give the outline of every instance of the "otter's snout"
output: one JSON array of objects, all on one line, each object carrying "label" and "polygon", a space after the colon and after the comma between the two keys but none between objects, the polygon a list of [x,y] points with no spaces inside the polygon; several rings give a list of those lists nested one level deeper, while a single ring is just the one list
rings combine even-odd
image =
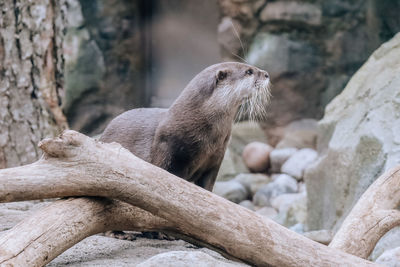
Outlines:
[{"label": "otter's snout", "polygon": [[270,77],[268,72],[260,69],[258,71],[258,77],[263,79],[266,78],[264,79],[269,79]]},{"label": "otter's snout", "polygon": [[269,79],[269,75],[268,72],[264,71],[265,70],[260,70],[261,77],[268,79]]}]

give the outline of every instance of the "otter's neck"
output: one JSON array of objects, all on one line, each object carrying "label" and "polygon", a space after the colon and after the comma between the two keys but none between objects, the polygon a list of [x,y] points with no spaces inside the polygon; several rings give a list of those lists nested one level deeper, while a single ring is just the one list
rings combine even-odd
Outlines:
[{"label": "otter's neck", "polygon": [[178,101],[178,99],[169,109],[159,126],[160,130],[165,127],[169,127],[173,126],[181,129],[180,133],[186,135],[185,138],[202,139],[215,139],[224,138],[230,135],[232,127],[238,107],[221,108],[217,105],[209,105],[205,103],[194,103],[190,101]]}]

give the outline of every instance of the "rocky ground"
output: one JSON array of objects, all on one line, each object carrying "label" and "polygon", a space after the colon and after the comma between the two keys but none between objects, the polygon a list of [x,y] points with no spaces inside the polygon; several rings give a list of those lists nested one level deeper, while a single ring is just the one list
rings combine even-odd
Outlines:
[{"label": "rocky ground", "polygon": [[226,162],[234,151],[238,151],[237,136],[241,136],[239,129],[248,127],[248,132],[259,133],[259,138],[252,138],[259,141],[252,141],[243,147],[241,155],[236,155],[236,161],[241,160],[244,168],[235,173],[224,174],[226,168],[223,164],[218,180],[215,185],[213,192],[225,198],[254,211],[298,232],[303,233],[307,215],[307,193],[303,178],[305,168],[315,161],[317,154],[315,150],[317,133],[317,121],[310,119],[305,119],[291,123],[287,126],[284,136],[275,148],[269,145],[266,140],[262,140],[264,135],[261,129],[256,130],[257,126],[247,123],[242,123],[234,127],[233,139],[230,144],[229,154],[225,157]]}]

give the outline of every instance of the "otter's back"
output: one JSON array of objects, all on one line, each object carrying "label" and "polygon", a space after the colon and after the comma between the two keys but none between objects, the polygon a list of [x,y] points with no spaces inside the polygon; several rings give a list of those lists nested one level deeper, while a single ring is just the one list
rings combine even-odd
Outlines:
[{"label": "otter's back", "polygon": [[104,131],[100,139],[100,141],[108,143],[113,142],[119,143],[124,147],[143,160],[150,162],[151,160],[150,155],[151,147],[158,124],[167,111],[167,109],[153,108],[141,108],[137,109],[133,109],[123,113],[112,120]]}]

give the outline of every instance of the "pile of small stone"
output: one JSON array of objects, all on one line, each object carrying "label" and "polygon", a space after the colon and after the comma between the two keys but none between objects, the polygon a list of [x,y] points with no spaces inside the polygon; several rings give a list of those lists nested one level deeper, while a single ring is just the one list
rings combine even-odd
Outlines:
[{"label": "pile of small stone", "polygon": [[317,153],[315,150],[317,131],[316,133],[316,121],[312,120],[303,120],[292,123],[288,126],[282,139],[275,147],[273,147],[263,142],[252,142],[245,146],[242,154],[243,162],[250,172],[237,174],[233,179],[226,181],[216,181],[213,192],[229,200],[254,211],[298,232],[303,232],[307,216],[307,194],[305,185],[303,179],[305,169],[317,159]]}]

